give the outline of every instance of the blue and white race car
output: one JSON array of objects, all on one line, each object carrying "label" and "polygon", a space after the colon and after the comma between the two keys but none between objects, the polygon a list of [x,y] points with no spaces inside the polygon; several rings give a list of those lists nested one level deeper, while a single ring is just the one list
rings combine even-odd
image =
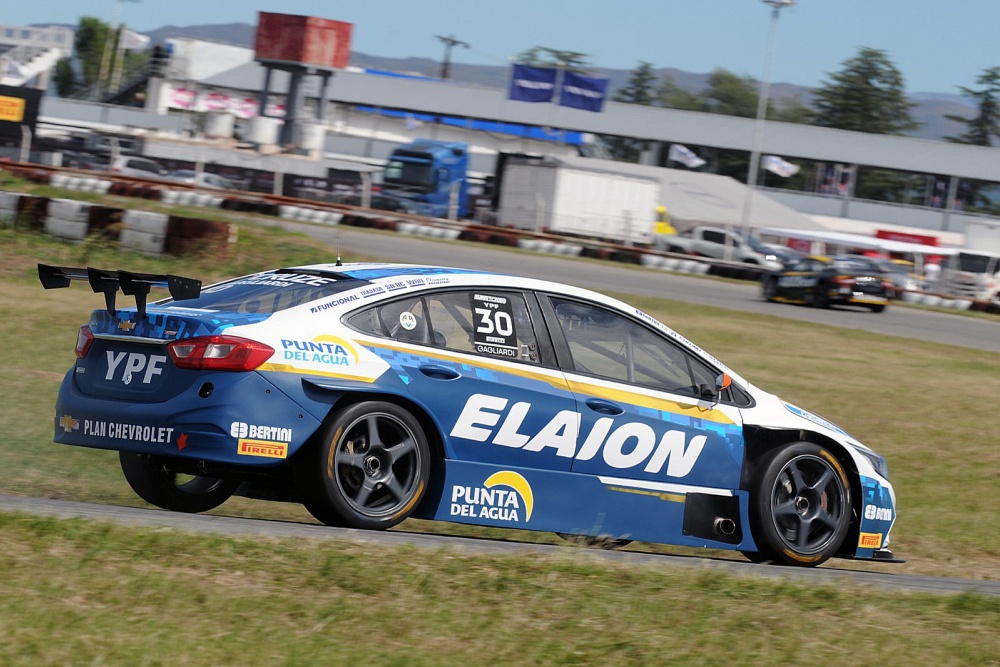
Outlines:
[{"label": "blue and white race car", "polygon": [[[755,387],[688,340],[640,310],[597,293],[557,283],[461,269],[390,264],[335,263],[266,271],[202,288],[199,281],[184,277],[39,265],[39,278],[48,289],[84,279],[106,302],[78,332],[75,363],[63,380],[56,403],[55,442],[118,451],[125,478],[140,497],[161,508],[184,512],[210,511],[234,495],[302,503],[319,520],[330,525],[385,530],[409,517],[554,532],[593,544],[620,545],[632,540],[737,550],[754,560],[815,567],[832,556],[895,561],[887,546],[897,507],[884,459],[835,425]],[[152,287],[168,287],[172,297],[146,305]],[[135,306],[115,304],[118,291],[135,298]]]}]

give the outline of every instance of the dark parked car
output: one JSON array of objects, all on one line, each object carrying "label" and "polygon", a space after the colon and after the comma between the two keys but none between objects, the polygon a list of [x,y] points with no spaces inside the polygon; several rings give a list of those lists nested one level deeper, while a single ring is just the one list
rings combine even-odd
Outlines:
[{"label": "dark parked car", "polygon": [[765,274],[762,279],[762,293],[765,300],[806,304],[826,309],[832,305],[860,305],[870,308],[875,312],[882,312],[895,295],[893,283],[865,264],[852,258],[838,257],[808,256],[784,270]]}]

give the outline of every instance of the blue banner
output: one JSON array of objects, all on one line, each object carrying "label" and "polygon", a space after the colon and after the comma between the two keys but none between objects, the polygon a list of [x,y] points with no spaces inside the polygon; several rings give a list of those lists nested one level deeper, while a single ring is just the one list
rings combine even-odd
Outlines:
[{"label": "blue banner", "polygon": [[515,64],[512,70],[508,99],[529,102],[551,102],[554,94],[557,70],[553,68],[542,68],[530,67],[525,65]]},{"label": "blue banner", "polygon": [[560,94],[559,105],[595,112],[601,112],[605,98],[608,79],[587,77],[568,71],[564,73]]}]

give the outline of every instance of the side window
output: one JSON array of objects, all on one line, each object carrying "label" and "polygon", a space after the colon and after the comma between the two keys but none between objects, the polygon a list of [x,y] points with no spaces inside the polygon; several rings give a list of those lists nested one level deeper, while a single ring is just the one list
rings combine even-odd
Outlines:
[{"label": "side window", "polygon": [[708,242],[715,243],[720,245],[725,243],[725,236],[723,232],[711,230],[705,230],[703,233],[703,239]]},{"label": "side window", "polygon": [[350,316],[347,323],[363,332],[406,342],[414,342],[488,357],[535,363],[539,362],[536,342],[526,304],[521,294],[486,290],[448,291],[388,303],[361,311]]},{"label": "side window", "polygon": [[654,331],[617,313],[593,305],[553,298],[552,301],[558,322],[567,342],[575,371],[618,381],[632,383],[670,392],[699,397],[702,384],[713,386],[718,373],[695,356]]}]

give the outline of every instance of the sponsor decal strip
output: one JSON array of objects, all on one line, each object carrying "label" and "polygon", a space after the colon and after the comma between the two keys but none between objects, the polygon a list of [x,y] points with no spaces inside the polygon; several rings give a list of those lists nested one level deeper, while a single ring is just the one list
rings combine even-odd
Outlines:
[{"label": "sponsor decal strip", "polygon": [[341,372],[324,371],[311,368],[305,369],[286,364],[266,363],[258,368],[259,371],[266,371],[282,373],[292,373],[302,375],[311,375],[372,383],[379,379],[379,377]]},{"label": "sponsor decal strip", "polygon": [[653,491],[660,493],[683,495],[691,493],[725,496],[730,497],[734,495],[732,491],[723,489],[690,486],[670,483],[599,476],[598,479],[605,485]]},{"label": "sponsor decal strip", "polygon": [[685,500],[685,496],[681,495],[664,493],[614,486],[609,486],[606,488],[610,491],[652,496],[665,501],[683,503]]}]

